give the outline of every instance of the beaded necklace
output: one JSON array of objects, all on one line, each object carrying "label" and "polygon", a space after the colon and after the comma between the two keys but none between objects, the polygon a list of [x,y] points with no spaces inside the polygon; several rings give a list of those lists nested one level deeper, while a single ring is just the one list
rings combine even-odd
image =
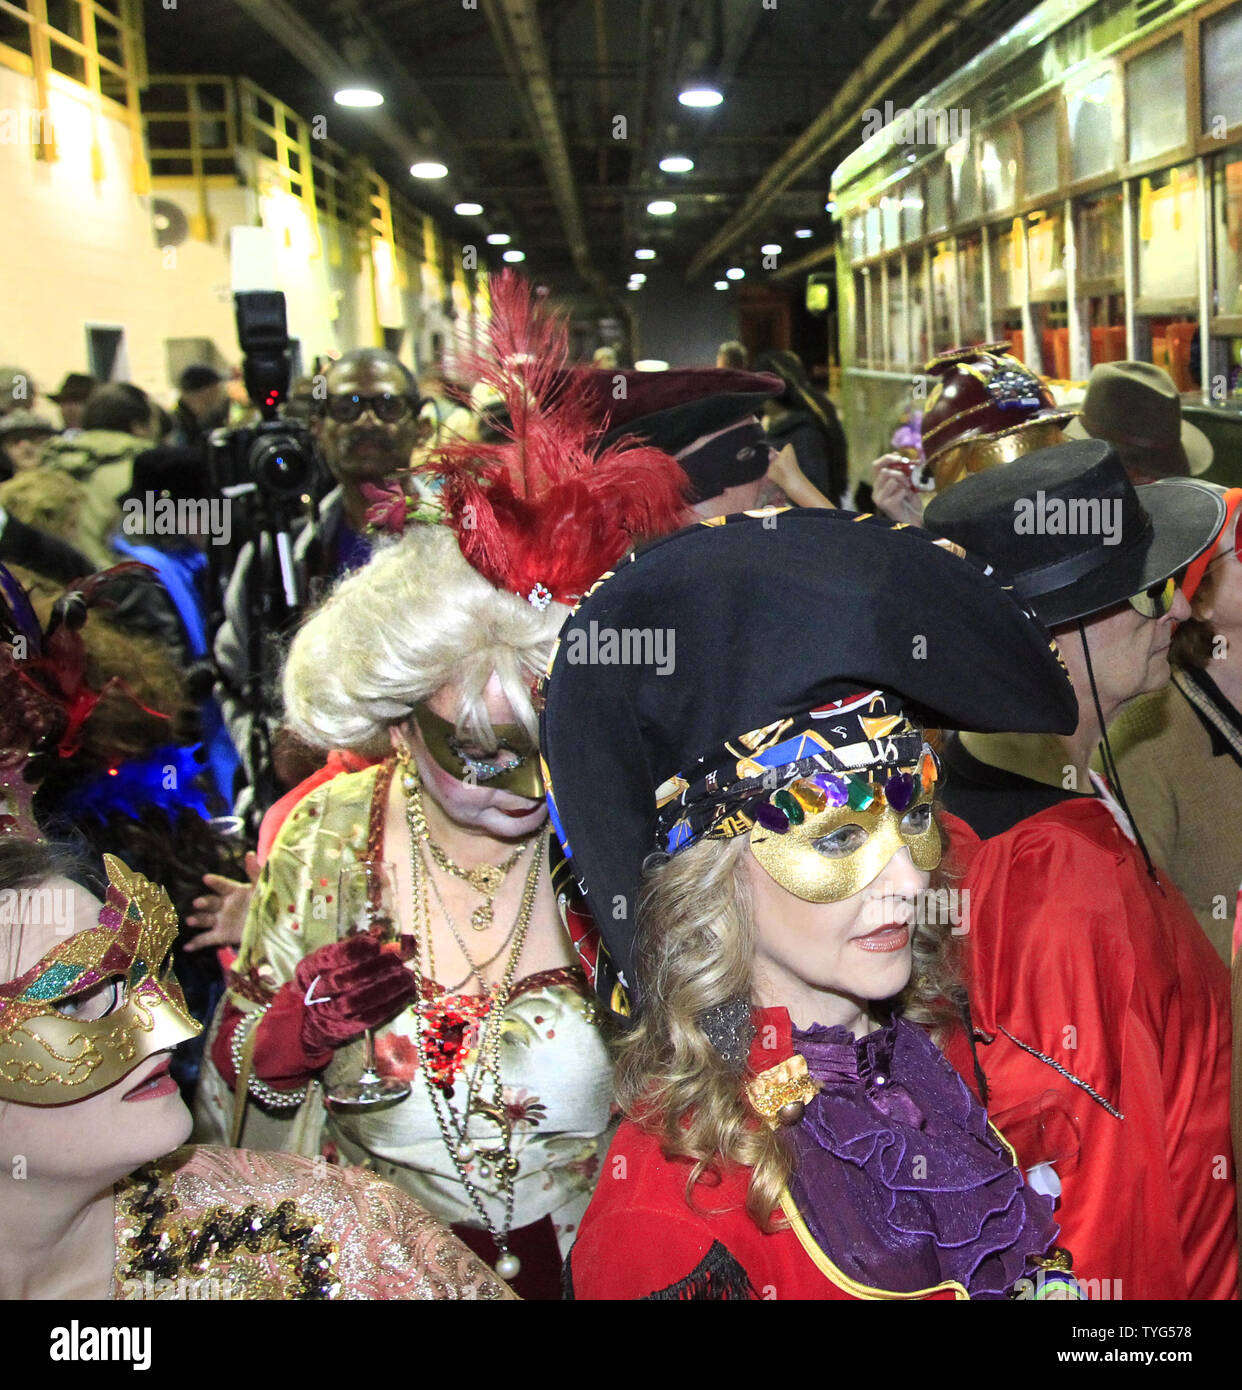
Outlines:
[{"label": "beaded necklace", "polygon": [[[494,1269],[506,1281],[520,1273],[520,1260],[507,1248],[515,1200],[515,1180],[520,1167],[511,1152],[512,1131],[505,1107],[500,1071],[500,1048],[504,1016],[531,919],[546,846],[546,835],[541,833],[526,879],[517,918],[510,934],[513,943],[501,982],[489,988],[479,972],[490,962],[476,968],[450,919],[450,927],[488,1001],[485,1014],[479,1016],[481,1035],[477,1041],[474,1067],[468,1081],[465,1102],[460,1115],[451,1106],[452,1087],[447,1080],[434,1080],[429,1042],[422,1018],[431,1008],[426,998],[420,951],[415,952],[412,963],[417,985],[419,1024],[416,1041],[420,1067],[437,1126],[464,1189],[482,1224],[492,1235],[501,1253]],[[426,922],[428,966],[434,976],[428,884],[436,888],[420,851],[421,842],[435,850],[425,833],[426,823],[421,813],[419,778],[413,766],[403,769],[402,783],[411,838],[411,864],[415,902],[415,919]],[[477,1156],[480,1160],[479,1175],[485,1179],[494,1176],[504,1196],[505,1216],[499,1228],[493,1223],[465,1166]],[[496,1125],[501,1141],[492,1148],[479,1148],[467,1133],[473,1115]]]}]

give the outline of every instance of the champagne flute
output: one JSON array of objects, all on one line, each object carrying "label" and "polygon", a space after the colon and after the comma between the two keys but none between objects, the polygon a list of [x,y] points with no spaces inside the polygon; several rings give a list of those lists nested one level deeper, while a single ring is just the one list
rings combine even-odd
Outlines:
[{"label": "champagne flute", "polygon": [[[395,880],[392,864],[365,859],[342,869],[339,876],[338,917],[340,938],[361,934],[375,935],[381,943],[381,950],[399,954],[401,939],[400,925],[396,909]],[[367,1029],[364,1035],[364,1068],[357,1082],[334,1085],[327,1094],[328,1103],[343,1110],[360,1110],[397,1103],[410,1095],[412,1087],[404,1081],[382,1077],[375,1068],[373,1030]]]}]

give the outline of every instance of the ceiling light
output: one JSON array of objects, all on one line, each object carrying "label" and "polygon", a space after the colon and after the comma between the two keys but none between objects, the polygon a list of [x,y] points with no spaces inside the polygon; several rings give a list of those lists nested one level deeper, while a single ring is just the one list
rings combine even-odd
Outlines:
[{"label": "ceiling light", "polygon": [[728,269],[725,273],[727,279],[736,281],[744,278],[745,274],[744,269],[737,267],[733,267]]},{"label": "ceiling light", "polygon": [[525,260],[525,253],[517,249],[510,249],[503,252],[503,260],[510,263],[517,263]]},{"label": "ceiling light", "polygon": [[794,231],[795,238],[802,239],[807,239],[813,237],[813,230],[809,228],[799,228]]},{"label": "ceiling light", "polygon": [[464,216],[477,216],[482,214],[484,210],[482,205],[476,202],[460,202],[455,205],[454,211],[457,215]]},{"label": "ceiling light", "polygon": [[415,178],[431,180],[443,178],[447,176],[448,171],[446,166],[434,160],[416,162],[410,168],[410,173]]},{"label": "ceiling light", "polygon": [[638,272],[633,272],[630,277],[630,282],[636,284],[640,285],[645,283],[647,278],[645,274]]},{"label": "ceiling light", "polygon": [[648,204],[646,210],[650,215],[659,216],[668,216],[674,214],[677,210],[677,203],[667,200],[657,200]]},{"label": "ceiling light", "polygon": [[760,247],[762,255],[780,255],[782,251],[782,246],[777,243],[766,243]]},{"label": "ceiling light", "polygon": [[511,241],[511,235],[500,232],[488,234],[486,238],[487,243],[491,245],[508,245]]},{"label": "ceiling light", "polygon": [[336,103],[345,107],[362,108],[377,107],[383,104],[384,98],[381,93],[373,89],[365,87],[348,87],[335,92],[334,99]]},{"label": "ceiling light", "polygon": [[729,284],[727,280],[717,280],[714,284],[714,288],[717,290],[726,290],[729,288]]},{"label": "ceiling light", "polygon": [[647,248],[638,248],[634,254],[635,258],[641,260],[652,260],[656,258],[656,253],[653,249]]},{"label": "ceiling light", "polygon": [[627,285],[627,290],[631,292],[638,292],[642,287],[642,285],[631,280]]},{"label": "ceiling light", "polygon": [[830,214],[835,214],[837,207],[837,203],[831,200],[825,203],[824,208],[825,211]]},{"label": "ceiling light", "polygon": [[718,89],[706,84],[694,84],[683,89],[679,94],[678,100],[683,106],[698,108],[711,108],[720,105],[723,101],[723,95]]},{"label": "ceiling light", "polygon": [[634,363],[635,370],[648,372],[669,370],[669,362],[659,359],[640,359]]},{"label": "ceiling light", "polygon": [[683,173],[691,171],[695,166],[693,159],[682,155],[670,155],[660,160],[659,165],[660,170],[667,173]]}]

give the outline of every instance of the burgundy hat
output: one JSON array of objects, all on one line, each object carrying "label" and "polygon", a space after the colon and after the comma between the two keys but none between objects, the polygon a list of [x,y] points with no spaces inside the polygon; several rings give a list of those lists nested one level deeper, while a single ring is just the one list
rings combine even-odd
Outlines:
[{"label": "burgundy hat", "polygon": [[1057,442],[1064,427],[1073,417],[1073,412],[1059,410],[1047,386],[1024,365],[1008,353],[1009,343],[992,344],[954,349],[931,360],[924,370],[939,379],[930,397],[922,421],[922,442],[927,462],[935,476],[938,492],[965,476]]},{"label": "burgundy hat", "polygon": [[764,401],[777,397],[785,388],[781,379],[775,375],[714,368],[687,368],[653,372],[580,368],[564,372],[562,388],[572,386],[584,393],[585,407],[605,431],[600,442],[606,447],[625,436],[634,436],[676,457],[693,484],[695,502],[713,497],[728,488],[763,476],[769,465],[768,449],[762,445],[762,431],[755,419]]}]

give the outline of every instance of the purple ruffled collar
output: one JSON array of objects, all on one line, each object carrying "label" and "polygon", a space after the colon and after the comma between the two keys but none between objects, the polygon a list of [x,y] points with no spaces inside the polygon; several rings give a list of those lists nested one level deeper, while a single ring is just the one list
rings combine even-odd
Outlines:
[{"label": "purple ruffled collar", "polygon": [[864,1286],[908,1294],[952,1280],[963,1285],[972,1298],[1002,1298],[1025,1272],[1030,1256],[1044,1253],[1058,1236],[1050,1199],[1031,1191],[986,1122],[986,1114],[923,1029],[897,1018],[857,1041],[846,1028],[817,1026],[793,1034],[793,1044],[823,1088],[788,1135],[797,1159],[790,1192],[814,1240],[844,1274]]}]

